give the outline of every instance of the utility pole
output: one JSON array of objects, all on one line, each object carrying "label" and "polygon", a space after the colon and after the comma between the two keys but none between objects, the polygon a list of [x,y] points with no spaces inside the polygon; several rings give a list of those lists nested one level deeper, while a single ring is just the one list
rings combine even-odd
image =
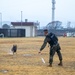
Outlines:
[{"label": "utility pole", "polygon": [[21,12],[21,29],[22,27],[22,10]]},{"label": "utility pole", "polygon": [[52,26],[54,27],[55,15],[55,0],[52,0]]},{"label": "utility pole", "polygon": [[0,13],[1,17],[0,15],[1,19],[1,27],[2,25],[2,13],[0,11]]}]

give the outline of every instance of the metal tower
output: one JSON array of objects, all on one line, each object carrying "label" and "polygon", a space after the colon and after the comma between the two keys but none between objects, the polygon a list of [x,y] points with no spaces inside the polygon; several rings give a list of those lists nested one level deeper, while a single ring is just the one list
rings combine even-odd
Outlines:
[{"label": "metal tower", "polygon": [[55,10],[54,12],[55,8],[55,0],[52,0],[52,21],[54,21],[55,17]]},{"label": "metal tower", "polygon": [[55,15],[55,0],[52,0],[52,24],[54,28]]}]

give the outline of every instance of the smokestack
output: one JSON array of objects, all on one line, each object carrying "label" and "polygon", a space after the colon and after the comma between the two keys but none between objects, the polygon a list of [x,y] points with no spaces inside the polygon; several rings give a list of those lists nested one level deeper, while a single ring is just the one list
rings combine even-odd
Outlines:
[{"label": "smokestack", "polygon": [[54,24],[55,18],[55,10],[54,12],[55,8],[55,0],[52,0],[52,25],[54,29],[54,25],[55,23]]},{"label": "smokestack", "polygon": [[55,0],[52,0],[52,23],[54,21],[55,17],[55,10],[54,12],[55,8]]}]

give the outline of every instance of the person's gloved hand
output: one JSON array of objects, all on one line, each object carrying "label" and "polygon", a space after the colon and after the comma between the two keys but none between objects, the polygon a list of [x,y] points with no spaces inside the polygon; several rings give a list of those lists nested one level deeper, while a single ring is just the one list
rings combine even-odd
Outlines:
[{"label": "person's gloved hand", "polygon": [[41,54],[41,51],[37,52],[40,54]]}]

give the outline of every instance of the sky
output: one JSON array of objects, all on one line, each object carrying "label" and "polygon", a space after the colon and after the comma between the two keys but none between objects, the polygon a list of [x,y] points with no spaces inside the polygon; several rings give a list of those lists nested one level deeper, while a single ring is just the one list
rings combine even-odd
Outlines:
[{"label": "sky", "polygon": [[[17,21],[21,21],[21,10],[22,12],[22,21],[25,21],[25,19],[28,19],[28,21],[32,21],[36,22],[36,21],[40,22],[40,26],[45,26],[50,22],[52,21],[52,0],[0,0],[0,23],[1,21],[1,14],[2,16],[2,21],[11,21],[9,22]],[[75,0],[54,0],[56,1],[55,8],[55,21],[59,20],[60,21],[62,22],[63,26],[66,26],[68,21],[70,21],[74,26],[75,22]]]}]

